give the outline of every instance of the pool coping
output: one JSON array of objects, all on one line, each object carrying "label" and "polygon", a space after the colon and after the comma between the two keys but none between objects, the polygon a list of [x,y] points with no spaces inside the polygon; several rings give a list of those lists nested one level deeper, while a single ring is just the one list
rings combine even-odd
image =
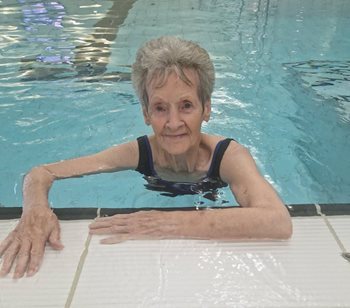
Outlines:
[{"label": "pool coping", "polygon": [[[332,237],[336,244],[333,248],[335,248],[335,258],[346,260],[350,266],[350,257],[349,246],[344,240],[344,234],[336,228],[337,226],[325,213],[330,213],[330,215],[347,215],[344,219],[348,222],[350,218],[350,204],[295,204],[286,206],[289,212],[292,217],[297,217],[297,221],[302,222],[302,224],[309,226],[313,226],[313,222],[318,222],[322,229],[313,229],[305,228],[306,234],[316,231],[314,230],[330,233],[329,242]],[[73,307],[80,306],[82,299],[84,288],[88,283],[90,279],[94,278],[94,271],[91,265],[92,263],[87,262],[87,257],[91,258],[95,257],[93,253],[96,249],[97,238],[93,242],[91,235],[87,235],[73,277],[68,281],[69,291],[65,300],[65,307]],[[87,220],[96,218],[98,216],[107,216],[117,214],[124,214],[144,210],[154,210],[154,209],[166,211],[181,210],[185,211],[196,210],[196,207],[176,208],[125,208],[121,209],[111,208],[54,208],[53,210],[60,219],[66,221],[65,226],[73,224],[75,226],[78,220]],[[6,208],[2,207],[0,210],[0,220],[18,219],[21,215],[22,211],[21,207]],[[115,258],[113,251],[105,253],[108,257]],[[277,251],[272,253],[280,254],[284,251],[290,253],[287,247],[286,250]],[[126,261],[122,264],[131,265],[132,261]],[[263,242],[259,242],[258,246],[261,251]],[[125,250],[121,250],[120,256],[122,256]],[[204,210],[208,208],[203,207],[198,210]],[[142,246],[137,251],[142,251]],[[100,278],[101,273],[96,276]],[[274,251],[273,244],[271,250]],[[300,253],[299,255],[304,255],[304,253]],[[109,308],[114,305],[108,305]],[[25,292],[25,287],[22,287]],[[323,247],[323,245],[316,247]]]},{"label": "pool coping", "polygon": [[[117,214],[126,214],[144,210],[176,211],[191,211],[211,209],[237,208],[239,206],[234,206],[230,207],[183,207],[179,208],[175,207],[167,208],[145,207],[141,208],[99,208],[95,207],[67,208],[51,208],[60,220],[72,220],[93,219],[99,216],[111,216]],[[320,204],[317,203],[313,204],[285,204],[292,218],[293,217],[299,217],[320,216],[321,214],[329,216],[342,215],[350,215],[350,203]],[[21,217],[22,211],[22,207],[0,207],[0,220],[17,219]],[[319,206],[320,211],[317,210]]]}]

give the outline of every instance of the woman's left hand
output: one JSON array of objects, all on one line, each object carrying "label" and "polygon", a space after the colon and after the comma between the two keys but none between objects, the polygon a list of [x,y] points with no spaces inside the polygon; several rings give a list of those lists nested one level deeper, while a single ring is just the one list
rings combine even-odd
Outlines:
[{"label": "woman's left hand", "polygon": [[113,244],[122,242],[127,240],[148,239],[154,239],[177,238],[182,237],[181,232],[185,227],[184,223],[185,213],[178,211],[169,212],[152,210],[150,211],[144,211],[128,214],[119,214],[109,217],[97,218],[94,222],[89,225],[90,230],[90,234],[103,235],[111,235],[111,236],[101,240],[101,244]]}]

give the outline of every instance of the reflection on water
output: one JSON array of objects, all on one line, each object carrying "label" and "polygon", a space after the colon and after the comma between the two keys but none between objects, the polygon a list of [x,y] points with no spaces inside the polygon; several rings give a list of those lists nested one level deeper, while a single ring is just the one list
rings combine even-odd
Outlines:
[{"label": "reflection on water", "polygon": [[[71,48],[61,46],[60,50],[55,49],[55,45],[64,45],[65,41],[65,37],[54,34],[55,29],[59,31],[63,28],[62,20],[66,14],[64,6],[61,3],[52,1],[48,2],[42,2],[38,1],[36,2],[23,0],[20,1],[23,18],[23,25],[27,33],[26,38],[30,43],[34,43],[41,47],[42,49],[41,53],[35,57],[38,62],[51,63],[71,63]],[[51,35],[44,35],[49,32]]]},{"label": "reflection on water", "polygon": [[[112,6],[101,19],[100,18],[94,26],[94,31],[90,37],[85,38],[81,44],[77,46],[74,55],[74,64],[75,68],[78,73],[78,76],[89,76],[102,74],[106,72],[106,67],[109,61],[109,57],[111,56],[111,46],[116,40],[119,27],[122,25],[127,16],[129,11],[132,7],[135,0],[120,1],[116,0],[112,2]],[[122,79],[129,75],[120,73]],[[114,74],[112,73],[109,78]]]},{"label": "reflection on water", "polygon": [[73,25],[74,16],[68,16],[66,12],[66,8],[62,3],[51,1],[47,2],[39,1],[27,1],[23,0],[19,1],[21,8],[23,25],[27,33],[26,38],[31,44],[37,47],[35,52],[41,52],[33,56],[28,55],[21,59],[22,64],[20,68],[21,74],[21,79],[25,81],[36,80],[53,80],[67,78],[77,77],[82,80],[95,82],[100,80],[119,81],[126,81],[130,80],[130,67],[126,65],[126,71],[106,73],[107,67],[111,53],[110,49],[116,39],[119,26],[122,24],[132,6],[134,1],[113,1],[111,6],[106,13],[94,17],[98,20],[93,26],[93,32],[80,37],[77,44],[73,44],[70,31],[64,27]]}]

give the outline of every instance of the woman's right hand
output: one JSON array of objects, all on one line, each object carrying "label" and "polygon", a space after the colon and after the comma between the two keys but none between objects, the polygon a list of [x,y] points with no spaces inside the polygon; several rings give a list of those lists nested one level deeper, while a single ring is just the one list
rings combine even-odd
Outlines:
[{"label": "woman's right hand", "polygon": [[15,228],[0,244],[0,256],[2,259],[2,264],[0,272],[0,277],[8,274],[13,266],[15,266],[14,274],[13,278],[21,278],[26,272],[28,276],[32,276],[39,270],[44,254],[46,242],[48,242],[53,249],[60,250],[64,247],[60,240],[60,229],[58,219],[49,207],[36,207],[24,212],[19,222]]}]

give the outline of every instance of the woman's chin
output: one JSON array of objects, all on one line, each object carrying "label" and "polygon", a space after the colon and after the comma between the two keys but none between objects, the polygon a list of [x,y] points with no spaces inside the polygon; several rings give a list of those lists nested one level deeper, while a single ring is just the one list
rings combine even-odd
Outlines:
[{"label": "woman's chin", "polygon": [[163,148],[168,154],[173,155],[181,155],[185,154],[188,150],[188,147],[175,145],[169,145]]},{"label": "woman's chin", "polygon": [[180,138],[174,138],[168,139],[170,138],[166,138],[165,142],[162,145],[162,147],[168,154],[173,155],[180,155],[184,154],[189,150],[190,146],[189,142],[187,140]]}]

